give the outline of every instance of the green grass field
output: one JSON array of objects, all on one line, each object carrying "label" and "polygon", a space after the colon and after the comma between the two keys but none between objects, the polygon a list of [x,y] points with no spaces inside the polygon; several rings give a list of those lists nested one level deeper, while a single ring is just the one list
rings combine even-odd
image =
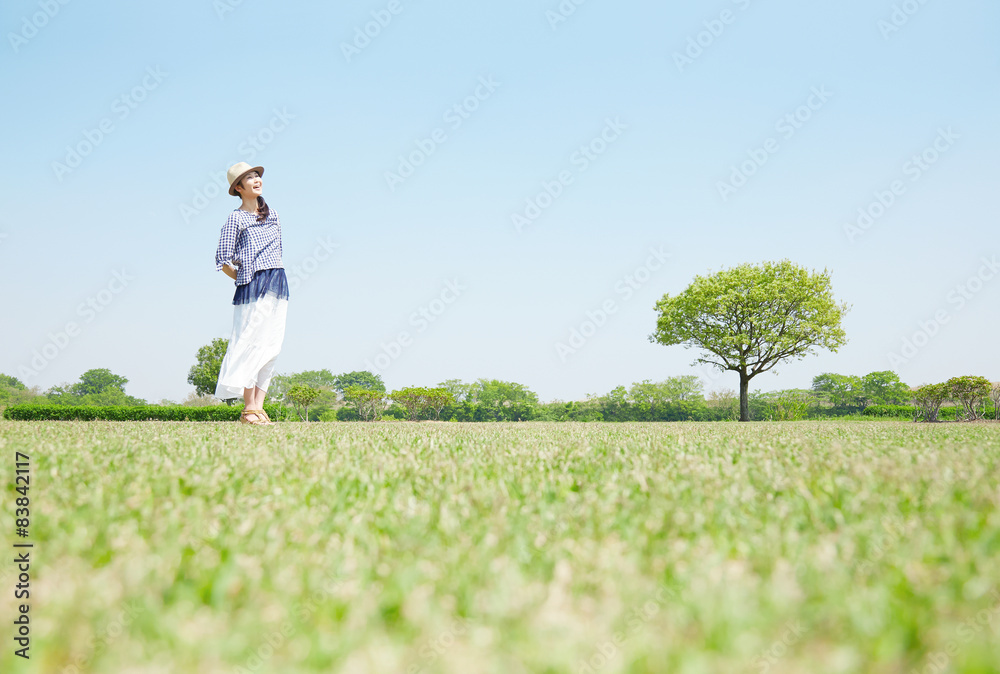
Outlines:
[{"label": "green grass field", "polygon": [[[6,422],[0,422],[4,478],[5,560],[0,569],[1,672],[381,672],[761,672],[997,672],[1000,661],[1000,425],[864,422],[605,424],[283,424],[267,429],[227,423]],[[15,450],[31,456],[31,660],[14,657],[14,490]]]}]

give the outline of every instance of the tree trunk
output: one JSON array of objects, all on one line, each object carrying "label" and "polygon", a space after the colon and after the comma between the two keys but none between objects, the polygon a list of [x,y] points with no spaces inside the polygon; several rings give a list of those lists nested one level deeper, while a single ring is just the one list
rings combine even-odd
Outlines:
[{"label": "tree trunk", "polygon": [[749,407],[748,398],[749,378],[745,372],[739,372],[740,376],[740,421],[743,422],[750,421]]}]

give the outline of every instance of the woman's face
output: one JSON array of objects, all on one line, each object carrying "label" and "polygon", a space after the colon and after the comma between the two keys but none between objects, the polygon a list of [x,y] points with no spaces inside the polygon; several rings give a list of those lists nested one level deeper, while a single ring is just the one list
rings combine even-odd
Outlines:
[{"label": "woman's face", "polygon": [[236,189],[236,191],[242,195],[247,195],[257,197],[261,196],[262,192],[262,180],[256,171],[249,171],[241,180]]}]

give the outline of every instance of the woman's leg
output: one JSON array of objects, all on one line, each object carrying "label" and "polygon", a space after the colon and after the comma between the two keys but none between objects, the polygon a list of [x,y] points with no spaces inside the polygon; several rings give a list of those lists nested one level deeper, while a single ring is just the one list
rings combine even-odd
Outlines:
[{"label": "woman's leg", "polygon": [[[256,387],[252,388],[244,388],[244,399],[245,405],[244,410],[255,410],[262,409],[262,406],[258,406],[257,393],[260,389]],[[247,418],[254,422],[259,421],[264,421],[264,417],[262,415],[255,412],[248,416]]]}]

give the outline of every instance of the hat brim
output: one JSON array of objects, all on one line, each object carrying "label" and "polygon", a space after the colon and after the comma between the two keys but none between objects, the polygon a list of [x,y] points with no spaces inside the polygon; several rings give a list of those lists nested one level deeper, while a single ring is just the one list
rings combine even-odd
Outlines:
[{"label": "hat brim", "polygon": [[236,192],[235,188],[247,174],[253,171],[257,172],[259,176],[263,176],[264,168],[259,166],[246,170],[236,178],[232,183],[229,189],[229,194],[233,196],[241,196]]}]

